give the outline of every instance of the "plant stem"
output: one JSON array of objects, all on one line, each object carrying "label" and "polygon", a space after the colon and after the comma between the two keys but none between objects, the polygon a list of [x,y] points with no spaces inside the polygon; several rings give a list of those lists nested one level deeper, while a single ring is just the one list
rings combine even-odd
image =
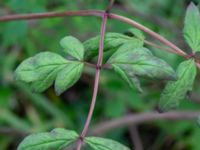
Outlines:
[{"label": "plant stem", "polygon": [[148,112],[136,114],[131,114],[124,116],[120,118],[114,119],[110,121],[105,121],[95,126],[90,130],[90,134],[95,135],[100,135],[107,132],[111,130],[115,130],[115,128],[118,128],[132,125],[136,125],[144,123],[156,121],[161,120],[177,121],[178,120],[191,120],[195,121],[199,115],[200,113],[199,111],[172,111],[170,112],[163,113],[153,112]]},{"label": "plant stem", "polygon": [[[155,48],[161,49],[162,50],[167,51],[171,53],[175,53],[176,54],[174,51],[174,50],[171,49],[166,47],[163,47],[159,45],[154,43],[147,40],[144,40],[144,43]],[[185,58],[186,58],[186,57],[185,56]]]},{"label": "plant stem", "polygon": [[[55,17],[74,16],[103,16],[104,12],[105,11],[97,10],[80,10],[78,11],[73,11],[57,12],[41,13],[31,14],[17,15],[13,15],[2,17],[0,18],[0,22],[4,22],[8,21],[19,20],[37,19],[50,18]],[[160,35],[156,33],[148,28],[142,25],[137,22],[126,17],[111,13],[109,13],[108,17],[112,19],[115,19],[129,24],[147,33],[155,38],[167,46],[171,48],[174,52],[175,53],[184,57],[188,57],[188,56],[185,52],[169,41]]]},{"label": "plant stem", "polygon": [[115,14],[109,14],[109,18],[119,20],[119,21],[127,23],[147,33],[161,42],[169,47],[175,51],[173,52],[184,57],[187,57],[188,56],[187,53],[186,53],[175,45],[160,35],[146,27],[142,25],[137,22],[125,17]]},{"label": "plant stem", "polygon": [[[3,22],[15,20],[22,20],[35,19],[50,18],[55,17],[74,16],[103,16],[104,12],[105,11],[97,10],[80,10],[78,11],[73,11],[57,12],[41,13],[31,14],[17,15],[13,15],[2,17],[0,18],[0,22]],[[184,57],[188,57],[188,56],[185,52],[169,41],[160,35],[156,33],[148,28],[142,25],[137,22],[123,16],[117,15],[118,14],[109,13],[108,17],[112,19],[115,19],[129,24],[147,33],[155,38],[167,46],[171,48],[174,52],[175,53]],[[111,6],[110,6],[106,9],[109,10],[113,3],[112,2],[114,1],[111,1]]]},{"label": "plant stem", "polygon": [[115,0],[110,0],[110,3],[107,8],[106,11],[108,14],[110,12],[114,4]]},{"label": "plant stem", "polygon": [[17,20],[25,20],[38,19],[53,18],[57,17],[74,16],[97,16],[101,17],[104,12],[100,10],[81,10],[77,11],[71,11],[59,12],[55,12],[39,13],[27,14],[13,15],[9,15],[4,17],[0,17],[0,22],[5,22]]},{"label": "plant stem", "polygon": [[[56,17],[73,16],[93,16],[102,17],[104,13],[104,11],[100,10],[81,10],[77,11],[73,11],[57,12],[39,13],[29,14],[15,15],[11,15],[3,17],[0,17],[0,22],[4,22],[16,20],[22,20],[37,19],[52,18]],[[156,33],[148,28],[142,25],[137,22],[126,17],[111,13],[109,13],[108,17],[112,19],[118,20],[122,22],[127,23],[147,33],[155,38],[165,45],[169,47],[173,50],[173,53],[177,54],[186,58],[189,58],[190,56],[178,47],[160,35]],[[198,63],[196,63],[198,68],[200,68],[200,64]],[[109,6],[107,9],[109,10]]]},{"label": "plant stem", "polygon": [[99,82],[100,76],[100,72],[102,64],[103,57],[104,41],[105,34],[106,28],[106,26],[108,15],[107,13],[104,13],[102,20],[101,30],[100,39],[99,52],[98,61],[96,66],[96,70],[94,86],[92,100],[90,107],[89,113],[85,124],[82,132],[80,136],[80,138],[77,145],[77,150],[80,150],[82,146],[83,142],[84,139],[86,135],[89,128],[89,127],[94,110],[96,102],[97,95]]},{"label": "plant stem", "polygon": [[[111,64],[102,64],[101,67],[103,69],[112,69],[112,68]],[[89,63],[87,62],[82,62],[87,66],[92,68],[96,68],[96,64]]]}]

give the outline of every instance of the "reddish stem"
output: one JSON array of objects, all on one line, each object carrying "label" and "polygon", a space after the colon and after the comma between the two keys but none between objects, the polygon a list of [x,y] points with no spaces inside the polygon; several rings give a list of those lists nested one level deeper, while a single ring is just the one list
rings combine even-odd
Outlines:
[{"label": "reddish stem", "polygon": [[146,27],[142,25],[137,22],[125,17],[119,15],[113,14],[109,14],[109,18],[118,20],[129,24],[147,33],[155,38],[161,42],[169,47],[175,51],[173,52],[184,57],[188,57],[187,53],[186,53],[179,48],[175,45],[160,35]]},{"label": "reddish stem", "polygon": [[88,131],[91,120],[94,110],[96,102],[97,95],[99,82],[100,76],[100,72],[102,64],[103,57],[104,41],[105,34],[106,28],[106,26],[108,15],[107,13],[104,13],[102,21],[101,29],[100,40],[99,50],[98,61],[96,67],[96,73],[95,77],[94,88],[93,93],[92,100],[89,112],[84,128],[82,132],[79,140],[77,146],[77,150],[80,150],[82,146],[83,142],[84,139]]},{"label": "reddish stem", "polygon": [[74,16],[102,16],[103,12],[104,11],[98,10],[81,10],[77,11],[73,11],[57,12],[53,12],[41,13],[27,14],[13,15],[9,15],[4,17],[0,17],[0,22],[6,22],[16,20],[27,20],[36,19],[53,18],[57,17]]},{"label": "reddish stem", "polygon": [[[19,20],[38,19],[49,18],[57,17],[72,16],[103,16],[104,12],[105,11],[99,10],[80,10],[78,11],[74,11],[56,12],[43,13],[29,14],[17,15],[13,15],[2,17],[0,17],[0,22],[4,22],[8,21]],[[173,50],[173,53],[177,54],[186,58],[188,58],[189,55],[172,43],[160,35],[156,33],[148,28],[126,17],[111,13],[108,17],[114,19],[127,23],[147,33],[155,38],[164,44],[169,47]],[[110,8],[111,7],[108,7],[108,11]],[[199,67],[200,67],[200,65],[196,65]]]}]

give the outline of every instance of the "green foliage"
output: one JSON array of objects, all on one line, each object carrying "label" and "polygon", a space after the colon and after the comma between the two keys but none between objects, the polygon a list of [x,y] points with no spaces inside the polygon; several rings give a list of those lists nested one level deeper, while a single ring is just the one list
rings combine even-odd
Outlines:
[{"label": "green foliage", "polygon": [[[16,80],[24,81],[30,83],[28,82],[40,81],[44,80],[47,76],[48,75],[55,71],[56,73],[65,66],[69,63],[69,62],[59,55],[51,52],[42,52],[38,54],[37,54],[34,56],[27,59],[22,62],[16,70],[15,72]],[[51,80],[52,82],[52,79]]]},{"label": "green foliage", "polygon": [[113,64],[112,66],[115,72],[119,74],[129,85],[132,89],[136,89],[135,88],[139,91],[141,92],[143,91],[141,87],[140,82],[138,78],[135,74],[132,74],[130,77],[130,75],[125,72],[127,71],[125,71],[118,66]]},{"label": "green foliage", "polygon": [[199,27],[200,21],[200,14],[198,9],[194,4],[194,3],[190,2],[192,3],[188,6],[185,19],[184,34],[184,36],[187,42],[194,52],[195,51],[200,51],[200,25]]},{"label": "green foliage", "polygon": [[60,45],[64,48],[64,52],[65,52],[70,55],[79,60],[83,60],[84,54],[84,48],[81,42],[77,39],[71,36],[66,36],[68,37],[64,37],[60,42]]},{"label": "green foliage", "polygon": [[[37,92],[42,92],[48,88],[53,84],[54,80],[56,80],[55,85],[56,93],[59,95],[64,91],[70,87],[79,79],[83,69],[83,64],[79,62],[73,61],[69,61],[65,59],[59,55],[51,52],[42,52],[32,57],[27,59],[22,62],[16,70],[15,72],[15,76],[17,80],[23,81],[31,84],[32,89]],[[63,79],[67,79],[65,80],[63,82]]]},{"label": "green foliage", "polygon": [[82,64],[84,63],[76,62],[71,62],[73,63],[69,63],[69,65],[68,65],[64,68],[63,69],[63,70],[59,72],[56,78],[55,84],[55,88],[57,95],[59,95],[65,91],[67,89],[77,82],[77,81],[80,77],[82,73],[84,65]]},{"label": "green foliage", "polygon": [[55,129],[50,132],[33,134],[27,137],[22,141],[17,150],[48,150],[52,149],[61,150],[65,148],[78,139],[78,135],[75,131],[67,130],[60,128],[56,128],[58,129]]},{"label": "green foliage", "polygon": [[97,137],[86,137],[85,142],[91,146],[94,150],[115,150],[113,149],[118,150],[130,150],[129,148],[115,141],[108,139]]},{"label": "green foliage", "polygon": [[122,76],[123,79],[128,82],[131,87],[132,87],[136,86],[139,91],[141,91],[139,80],[138,81],[137,76],[141,76],[154,78],[163,79],[175,80],[176,79],[176,75],[172,68],[165,62],[162,60],[152,55],[152,53],[147,49],[142,47],[138,47],[137,43],[130,42],[132,43],[127,43],[123,45],[112,55],[108,61],[108,63],[112,65],[115,71]]},{"label": "green foliage", "polygon": [[[99,36],[89,39],[93,35],[99,34],[100,22],[102,20],[97,17],[63,17],[59,18],[45,19],[22,21],[17,21],[6,23],[1,23],[0,32],[0,121],[0,150],[6,150],[15,149],[24,133],[30,133],[47,131],[53,128],[62,127],[71,128],[79,130],[88,112],[88,106],[90,105],[91,87],[95,69],[93,68],[85,67],[82,81],[77,84],[74,88],[59,97],[55,95],[52,88],[43,93],[36,93],[32,91],[40,92],[45,90],[51,82],[55,82],[58,75],[63,71],[63,83],[60,79],[60,87],[64,92],[64,88],[72,83],[74,79],[70,80],[68,70],[74,66],[73,72],[74,78],[80,75],[74,73],[76,69],[78,73],[82,69],[83,63],[83,59],[79,59],[79,56],[84,56],[85,61],[93,59],[90,63],[95,63],[99,47]],[[116,73],[102,68],[100,84],[100,93],[98,97],[95,113],[92,120],[93,125],[105,120],[125,116],[129,111],[137,113],[150,112],[154,110],[157,103],[155,100],[160,98],[160,94],[163,87],[163,81],[147,80],[142,78],[138,79],[138,75],[130,76],[118,66],[112,65]],[[182,42],[179,38],[173,38],[181,33],[180,29],[183,13],[188,0],[175,1],[171,0],[166,1],[162,0],[140,1],[142,0],[118,0],[116,4],[113,8],[113,12],[132,18],[136,20],[167,38],[172,39],[175,44]],[[144,149],[153,149],[157,150],[166,149],[172,149],[177,150],[181,149],[194,150],[199,150],[200,129],[195,122],[190,122],[178,121],[171,123],[163,121],[155,121],[148,125],[142,126],[142,136]],[[73,37],[67,36],[68,39],[75,43],[69,46],[71,42],[67,41],[61,44],[64,54],[63,60],[68,64],[57,72],[58,67],[41,80],[23,83],[13,80],[13,71],[16,67],[23,59],[34,55],[42,50],[46,50],[60,54],[59,40],[67,35],[74,35],[84,41],[84,50],[86,54],[82,54],[82,47],[80,41]],[[78,5],[72,1],[60,0],[56,1],[20,0],[8,0],[4,1],[0,1],[0,15],[31,13],[87,9],[105,9],[109,2],[103,1],[86,0],[78,2]],[[134,28],[126,30],[130,25],[122,23],[113,19],[109,19],[106,30],[113,33],[106,34],[104,54],[104,62],[123,45],[131,42],[138,43],[138,48],[142,48],[144,44],[144,39],[149,40],[154,40],[149,37],[145,38],[142,32]],[[191,4],[192,9],[188,9],[185,22],[185,38],[189,45],[193,50],[197,59],[199,48],[199,13],[197,7]],[[155,56],[163,59],[175,68],[183,59],[176,55],[165,52],[145,44],[152,51]],[[129,132],[126,128],[119,129],[114,128],[105,134],[107,138],[115,139],[126,143],[130,143]],[[191,110],[198,111],[200,107],[198,104],[191,101],[181,101],[179,108],[181,110]],[[143,85],[145,90],[142,94],[131,90],[117,75],[119,74],[132,88],[142,91],[140,84]],[[198,96],[200,91],[199,84],[199,78],[196,78],[194,91]],[[4,130],[10,132],[10,130],[17,134],[4,134]],[[182,49],[187,49],[184,44],[180,44]],[[152,139],[150,143],[148,139]]]},{"label": "green foliage", "polygon": [[[130,42],[136,43],[138,47],[139,47],[143,46],[143,41],[135,38],[134,37],[130,37],[119,33],[108,33],[105,35],[104,48],[104,52],[106,52],[117,48],[125,43]],[[97,55],[98,53],[99,46],[100,36],[96,36],[84,42],[85,51],[85,55],[86,59],[89,59]]]},{"label": "green foliage", "polygon": [[131,34],[130,35],[135,37],[143,41],[145,40],[145,36],[144,36],[143,32],[135,28],[130,28],[127,33],[127,34]]},{"label": "green foliage", "polygon": [[191,59],[181,63],[178,68],[177,71],[178,80],[176,81],[169,81],[164,90],[161,96],[159,104],[159,108],[163,111],[166,111],[172,108],[173,108],[177,107],[182,99],[184,99],[187,93],[187,92],[192,90],[193,85],[196,75],[196,68],[195,63],[193,59]]}]

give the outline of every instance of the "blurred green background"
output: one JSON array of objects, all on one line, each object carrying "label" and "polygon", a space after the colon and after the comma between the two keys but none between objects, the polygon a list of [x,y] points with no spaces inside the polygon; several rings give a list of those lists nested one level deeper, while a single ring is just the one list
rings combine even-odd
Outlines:
[{"label": "blurred green background", "polygon": [[[13,73],[18,64],[23,60],[41,51],[51,51],[61,53],[61,48],[59,44],[60,39],[67,35],[72,35],[83,41],[100,33],[101,18],[89,17],[66,17],[52,19],[21,21],[15,21],[7,23],[0,23],[0,150],[15,150],[19,143],[27,133],[47,131],[57,127],[63,127],[80,131],[84,124],[88,112],[92,94],[93,81],[95,70],[86,67],[83,75],[77,84],[71,88],[59,97],[56,96],[52,87],[48,89],[45,93],[37,94],[32,92],[28,85],[17,83],[13,78]],[[134,113],[150,112],[154,111],[165,83],[164,81],[146,79],[142,79],[142,85],[145,93],[140,94],[130,89],[127,84],[111,71],[103,70],[101,74],[100,87],[93,119],[92,126],[100,122],[124,116],[131,112]],[[112,11],[116,13],[129,17],[141,23],[162,35],[189,53],[190,50],[183,40],[182,31],[185,12],[187,6],[191,0],[117,0]],[[177,121],[178,122],[160,121],[151,123],[147,123],[137,126],[143,144],[144,150],[200,150],[200,129],[195,122]],[[108,4],[108,0],[42,0],[0,0],[0,16],[4,16],[10,14],[73,10],[92,9],[105,9]],[[114,139],[127,145],[132,148],[134,147],[131,137],[131,127],[111,130],[103,135],[105,136]],[[151,47],[152,52],[159,57],[167,61],[175,70],[179,63],[183,60],[181,57]],[[131,26],[112,20],[108,21],[107,31],[124,33]],[[200,106],[198,102],[195,103],[186,98],[178,109],[181,110],[200,110]],[[200,91],[200,78],[197,76],[194,89],[192,93],[200,102]],[[147,39],[157,43],[153,38],[146,35]],[[197,4],[200,0],[196,0],[195,3]]]}]

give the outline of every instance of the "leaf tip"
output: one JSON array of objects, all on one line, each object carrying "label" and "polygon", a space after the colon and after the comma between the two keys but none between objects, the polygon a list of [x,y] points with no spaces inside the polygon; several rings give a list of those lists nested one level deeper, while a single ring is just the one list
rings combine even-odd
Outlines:
[{"label": "leaf tip", "polygon": [[56,96],[60,96],[62,93],[60,90],[56,89],[55,88]]},{"label": "leaf tip", "polygon": [[195,7],[197,6],[193,3],[195,2],[190,2],[190,4],[188,6],[188,10],[191,10]]},{"label": "leaf tip", "polygon": [[137,91],[142,94],[143,93],[144,93],[143,89],[140,87],[141,88],[137,88]]}]

